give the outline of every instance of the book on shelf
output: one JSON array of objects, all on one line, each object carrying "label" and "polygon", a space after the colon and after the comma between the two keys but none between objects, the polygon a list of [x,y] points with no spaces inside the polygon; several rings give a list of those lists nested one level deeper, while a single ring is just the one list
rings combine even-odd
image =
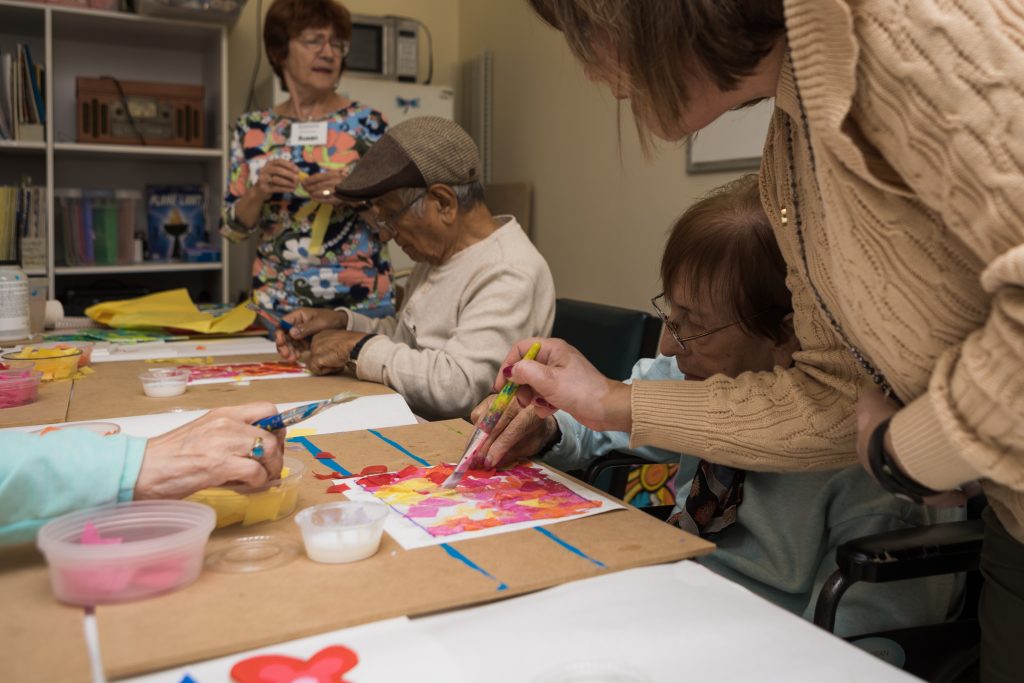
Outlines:
[{"label": "book on shelf", "polygon": [[18,186],[0,186],[0,259],[17,260],[20,246],[20,260],[23,268],[32,269],[44,269],[46,265],[46,198],[45,188],[33,185],[27,180]]},{"label": "book on shelf", "polygon": [[206,213],[207,193],[204,185],[147,185],[146,196],[148,231],[147,260],[158,261],[183,261],[191,249],[209,245],[206,224]]},{"label": "book on shelf", "polygon": [[45,72],[42,64],[37,63],[32,59],[30,47],[26,44],[17,44],[14,50],[10,52],[0,51],[0,139],[20,141],[43,142],[45,138],[46,109],[45,104]]},{"label": "book on shelf", "polygon": [[126,190],[89,190],[60,188],[55,191],[55,250],[57,263],[64,266],[127,265],[134,262],[134,239],[142,196],[141,192]]}]

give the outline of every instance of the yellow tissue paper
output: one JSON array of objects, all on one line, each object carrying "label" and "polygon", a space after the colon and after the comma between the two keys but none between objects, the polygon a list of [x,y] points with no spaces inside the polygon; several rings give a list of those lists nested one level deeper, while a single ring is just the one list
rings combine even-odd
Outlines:
[{"label": "yellow tissue paper", "polygon": [[116,328],[169,328],[182,329],[205,334],[219,333],[228,334],[243,331],[255,321],[255,313],[242,305],[218,317],[200,311],[192,301],[186,289],[182,288],[126,300],[102,302],[86,309],[86,315],[96,322]]}]

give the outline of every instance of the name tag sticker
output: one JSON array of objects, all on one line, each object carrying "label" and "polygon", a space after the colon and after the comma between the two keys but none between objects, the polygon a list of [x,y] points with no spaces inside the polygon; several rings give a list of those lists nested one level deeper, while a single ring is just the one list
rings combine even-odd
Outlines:
[{"label": "name tag sticker", "polygon": [[290,130],[289,146],[321,145],[325,145],[327,141],[327,121],[318,122],[292,123]]}]

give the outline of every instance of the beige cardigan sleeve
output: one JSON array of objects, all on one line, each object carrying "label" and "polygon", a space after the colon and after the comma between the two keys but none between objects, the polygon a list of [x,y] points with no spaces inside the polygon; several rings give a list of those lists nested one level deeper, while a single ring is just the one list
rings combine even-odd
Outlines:
[{"label": "beige cardigan sleeve", "polygon": [[1024,42],[1003,17],[1014,13],[1008,0],[960,0],[951,4],[934,0],[916,0],[895,11],[893,3],[874,2],[874,11],[863,13],[863,50],[899,56],[894,59],[870,59],[873,68],[859,70],[857,117],[879,125],[865,127],[874,145],[908,185],[984,265],[980,284],[992,296],[990,312],[984,325],[941,356],[925,392],[896,415],[891,426],[894,449],[907,473],[930,488],[947,489],[980,477],[1019,491],[1024,490]]}]

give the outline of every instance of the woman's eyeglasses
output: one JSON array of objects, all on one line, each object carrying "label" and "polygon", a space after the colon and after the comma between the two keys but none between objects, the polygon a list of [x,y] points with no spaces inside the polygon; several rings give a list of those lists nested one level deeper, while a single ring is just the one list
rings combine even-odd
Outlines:
[{"label": "woman's eyeglasses", "polygon": [[301,36],[295,39],[307,49],[314,53],[318,53],[323,50],[325,45],[329,45],[333,51],[338,53],[344,58],[348,54],[350,46],[350,42],[334,38],[329,38],[323,34],[316,36]]},{"label": "woman's eyeglasses", "polygon": [[680,325],[670,319],[664,309],[671,309],[664,292],[652,297],[651,303],[657,314],[676,342],[683,351],[687,350],[687,343],[707,336],[730,327],[740,324],[740,320],[709,330],[704,329],[693,323],[689,324],[700,331],[693,334],[683,335]]}]

